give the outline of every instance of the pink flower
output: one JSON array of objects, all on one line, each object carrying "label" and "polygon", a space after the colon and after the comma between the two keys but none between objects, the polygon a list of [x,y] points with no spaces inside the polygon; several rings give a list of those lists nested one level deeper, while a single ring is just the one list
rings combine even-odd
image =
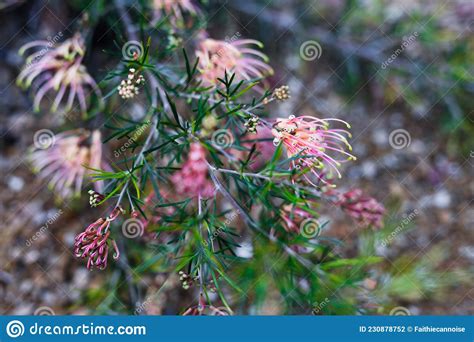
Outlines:
[{"label": "pink flower", "polygon": [[[274,144],[277,145],[282,142],[285,147],[289,158],[293,158],[290,165],[294,168],[308,168],[319,180],[328,185],[330,184],[324,179],[326,175],[332,176],[334,171],[340,179],[341,174],[338,168],[342,162],[357,159],[345,149],[352,151],[352,149],[346,138],[351,136],[347,130],[341,129],[329,128],[330,121],[338,121],[350,128],[349,124],[344,121],[337,119],[320,119],[309,116],[304,116],[296,117],[292,115],[287,119],[278,119],[273,126],[272,133],[274,137]],[[305,173],[305,178],[313,185],[314,185]]]},{"label": "pink flower", "polygon": [[[44,146],[34,147],[30,155],[30,160],[35,171],[39,173],[39,177],[45,179],[50,179],[49,185],[61,198],[68,198],[72,196],[79,196],[84,178],[91,172],[84,167],[84,165],[94,169],[101,169],[103,165],[102,158],[102,147],[100,131],[96,130],[92,132],[79,129],[80,130],[67,131],[54,136],[54,140],[51,145],[46,148]],[[101,191],[102,183],[97,181],[95,184],[97,191]]]},{"label": "pink flower", "polygon": [[112,244],[114,251],[113,259],[118,259],[120,254],[117,246],[114,240],[109,240],[110,232],[109,227],[111,222],[115,220],[121,212],[121,208],[115,208],[107,218],[100,218],[96,221],[88,226],[86,230],[75,237],[74,253],[77,258],[87,258],[87,268],[91,270],[94,266],[101,270],[105,269],[107,266],[108,253],[109,249],[109,244]]},{"label": "pink flower", "polygon": [[183,22],[184,20],[184,13],[188,12],[192,14],[196,14],[200,9],[190,0],[153,0],[153,7],[155,10],[158,19],[161,15],[160,11],[164,11],[165,15],[171,17],[172,22],[175,23],[176,21]]},{"label": "pink flower", "polygon": [[197,197],[195,196],[211,197],[214,193],[214,187],[208,177],[208,166],[206,160],[206,156],[205,149],[198,143],[192,143],[190,146],[190,150],[187,161],[183,164],[182,168],[171,176],[171,181],[173,184],[177,193],[186,196]]},{"label": "pink flower", "polygon": [[264,46],[259,41],[250,39],[240,39],[232,41],[225,41],[206,38],[199,43],[196,55],[199,59],[198,68],[200,72],[200,80],[205,87],[215,86],[218,82],[217,78],[223,78],[226,73],[235,73],[236,80],[249,80],[255,78],[262,78],[273,73],[272,68],[266,63],[268,60],[267,56],[255,49],[248,46],[255,45],[261,48]]},{"label": "pink flower", "polygon": [[34,106],[35,110],[39,110],[40,103],[45,95],[52,89],[56,94],[51,110],[56,111],[67,91],[68,97],[66,107],[66,111],[71,111],[75,98],[77,98],[82,112],[86,112],[87,108],[86,93],[86,88],[89,87],[95,92],[98,97],[101,97],[101,93],[95,81],[87,72],[85,66],[81,64],[85,51],[84,41],[80,35],[77,34],[54,48],[50,41],[34,41],[26,44],[20,49],[19,53],[23,55],[25,51],[31,48],[42,48],[42,49],[30,55],[26,60],[26,65],[17,78],[18,85],[28,88],[33,84],[37,86],[36,94],[34,100]]},{"label": "pink flower", "polygon": [[341,195],[339,199],[336,203],[349,215],[358,221],[361,225],[372,226],[379,228],[382,228],[382,222],[385,209],[383,205],[373,198],[363,194],[362,190],[358,189],[353,189]]}]

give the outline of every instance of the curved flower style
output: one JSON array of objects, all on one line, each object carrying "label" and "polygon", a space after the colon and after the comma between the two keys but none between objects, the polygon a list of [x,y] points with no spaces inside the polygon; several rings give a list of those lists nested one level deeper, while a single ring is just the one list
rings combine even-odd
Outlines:
[{"label": "curved flower style", "polygon": [[191,0],[153,0],[153,7],[157,13],[159,18],[160,13],[158,12],[162,11],[168,16],[172,17],[172,21],[176,21],[183,22],[184,20],[184,12],[188,12],[194,15],[199,12],[199,8],[193,4]]},{"label": "curved flower style", "polygon": [[[50,179],[49,186],[57,192],[60,197],[67,198],[80,195],[81,188],[84,178],[89,172],[84,165],[94,169],[100,169],[102,165],[102,147],[100,131],[96,130],[92,132],[81,130],[67,131],[59,134],[54,137],[54,143],[47,148],[37,147],[33,149],[30,156],[30,160],[33,165],[35,171],[38,172],[40,177],[44,179]],[[96,190],[100,191],[102,186],[102,182],[95,182]]]},{"label": "curved flower style", "polygon": [[110,232],[109,227],[111,222],[115,220],[121,212],[121,209],[117,206],[107,218],[100,218],[96,221],[88,226],[85,231],[79,234],[75,238],[74,253],[77,258],[87,258],[87,268],[91,269],[94,267],[101,270],[105,269],[107,265],[109,247],[109,243],[111,243],[114,249],[113,259],[118,259],[120,255],[117,245],[114,240],[109,240]]},{"label": "curved flower style", "polygon": [[175,188],[177,193],[184,194],[188,196],[197,197],[195,196],[211,197],[214,193],[214,187],[208,177],[208,166],[205,157],[205,149],[198,143],[192,143],[190,146],[190,150],[187,161],[183,164],[182,169],[171,176],[171,181]]},{"label": "curved flower style", "polygon": [[262,49],[263,44],[256,40],[248,39],[240,39],[233,41],[225,41],[206,38],[199,43],[196,55],[199,59],[198,68],[200,72],[200,79],[203,85],[207,87],[217,85],[217,78],[223,78],[226,71],[235,73],[237,79],[242,80],[242,79],[249,80],[255,78],[262,78],[273,73],[273,69],[266,63],[268,60],[267,56],[255,49],[248,46],[255,45]]},{"label": "curved flower style", "polygon": [[336,203],[349,215],[358,221],[361,225],[372,226],[378,228],[382,228],[382,222],[385,209],[383,205],[373,198],[363,194],[362,190],[358,189],[353,189],[341,195],[339,199]]},{"label": "curved flower style", "polygon": [[[357,159],[345,149],[352,151],[351,145],[348,142],[346,136],[351,137],[350,133],[346,130],[329,128],[330,121],[338,121],[350,128],[350,125],[344,121],[335,118],[329,119],[320,119],[309,116],[304,116],[296,117],[292,115],[287,119],[278,119],[273,126],[272,133],[274,137],[274,144],[277,145],[281,142],[286,147],[289,158],[294,158],[291,162],[292,168],[308,168],[321,181],[325,184],[330,185],[325,179],[326,174],[332,176],[333,170],[340,179],[341,174],[338,168],[342,162]],[[313,185],[311,181],[305,174],[305,178]]]},{"label": "curved flower style", "polygon": [[66,111],[70,111],[76,98],[83,113],[87,111],[87,105],[85,88],[89,87],[95,92],[98,97],[101,97],[101,93],[95,81],[87,72],[85,66],[81,64],[85,51],[84,40],[78,33],[71,38],[62,43],[56,48],[50,49],[51,43],[47,41],[35,41],[25,44],[19,51],[20,55],[24,54],[27,49],[43,47],[41,50],[30,55],[26,60],[26,64],[24,68],[17,78],[17,84],[25,88],[29,88],[33,84],[37,85],[34,101],[34,107],[37,112],[39,110],[39,106],[44,96],[51,90],[55,91],[56,95],[51,110],[56,111],[68,90],[68,97],[66,107]]}]

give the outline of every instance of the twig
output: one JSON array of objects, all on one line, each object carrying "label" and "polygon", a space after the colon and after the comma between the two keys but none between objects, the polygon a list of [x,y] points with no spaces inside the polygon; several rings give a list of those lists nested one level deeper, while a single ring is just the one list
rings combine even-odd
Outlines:
[{"label": "twig", "polygon": [[309,270],[313,270],[314,266],[311,262],[304,258],[299,255],[287,245],[275,237],[271,235],[256,224],[252,218],[246,211],[234,198],[229,192],[222,184],[218,178],[217,178],[213,169],[209,167],[211,178],[215,185],[217,190],[225,197],[228,199],[228,200],[241,215],[243,216],[244,220],[249,227],[257,231],[262,234],[266,237],[271,241],[278,244],[284,249],[286,253],[300,262],[303,266]]}]

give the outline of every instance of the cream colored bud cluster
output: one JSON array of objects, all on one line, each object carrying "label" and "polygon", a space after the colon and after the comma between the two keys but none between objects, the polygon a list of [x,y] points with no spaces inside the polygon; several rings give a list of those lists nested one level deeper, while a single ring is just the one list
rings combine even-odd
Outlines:
[{"label": "cream colored bud cluster", "polygon": [[251,116],[244,124],[247,129],[248,132],[252,133],[256,133],[257,131],[257,127],[259,122],[259,118],[256,116]]},{"label": "cream colored bud cluster", "polygon": [[105,198],[105,196],[93,190],[89,190],[88,192],[90,196],[89,198],[89,202],[91,207],[97,207]]},{"label": "cream colored bud cluster", "polygon": [[274,90],[273,95],[277,100],[282,101],[289,99],[291,97],[290,95],[289,86],[285,85]]},{"label": "cream colored bud cluster", "polygon": [[141,75],[137,75],[137,71],[133,68],[129,68],[129,73],[126,80],[122,80],[120,85],[118,87],[118,91],[120,96],[124,99],[129,99],[134,97],[139,94],[139,86],[145,82],[145,78]]},{"label": "cream colored bud cluster", "polygon": [[188,290],[198,278],[196,277],[194,278],[182,271],[180,271],[179,274],[180,278],[179,278],[182,283],[182,285],[183,289]]}]

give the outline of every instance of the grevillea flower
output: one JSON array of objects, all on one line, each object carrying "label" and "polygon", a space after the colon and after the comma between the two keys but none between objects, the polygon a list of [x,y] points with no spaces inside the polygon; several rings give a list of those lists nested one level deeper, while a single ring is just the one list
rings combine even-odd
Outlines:
[{"label": "grevillea flower", "polygon": [[[102,147],[100,131],[96,130],[92,132],[80,129],[79,130],[67,131],[54,136],[54,142],[47,148],[37,146],[33,148],[29,157],[35,172],[38,172],[39,176],[44,179],[50,179],[49,185],[61,198],[67,198],[80,195],[82,185],[84,178],[91,172],[84,165],[94,169],[101,169],[103,165],[102,158]],[[102,182],[94,183],[97,191],[101,191]]]},{"label": "grevillea flower", "polygon": [[120,254],[115,241],[111,239],[109,241],[110,231],[109,227],[111,222],[115,220],[122,211],[120,207],[116,207],[108,217],[99,219],[88,226],[85,231],[79,234],[75,238],[74,253],[77,258],[87,259],[87,268],[91,269],[94,267],[101,270],[105,269],[107,266],[109,247],[110,243],[114,249],[113,259],[118,259]]},{"label": "grevillea flower", "polygon": [[177,22],[175,21],[184,22],[184,13],[186,12],[190,13],[194,15],[199,12],[199,8],[190,0],[153,0],[153,7],[155,10],[157,17],[159,18],[161,13],[159,12],[164,11],[165,15],[171,17],[172,22]]},{"label": "grevillea flower", "polygon": [[268,64],[268,57],[261,52],[249,46],[255,45],[261,48],[264,46],[259,41],[250,39],[239,39],[232,41],[225,41],[206,38],[199,43],[196,55],[199,58],[198,69],[200,73],[200,80],[205,87],[214,86],[218,83],[218,78],[223,78],[226,72],[235,74],[236,79],[241,80],[249,80],[255,78],[262,78],[274,72]]},{"label": "grevillea flower", "polygon": [[341,195],[336,203],[349,215],[359,222],[361,225],[372,226],[378,228],[382,228],[382,222],[385,209],[383,205],[373,198],[363,194],[362,190],[358,189],[353,189]]},{"label": "grevillea flower", "polygon": [[51,90],[57,93],[56,94],[51,110],[56,111],[68,91],[68,97],[66,107],[66,111],[70,111],[76,97],[82,112],[86,112],[87,108],[86,93],[86,88],[91,88],[99,98],[101,93],[95,81],[87,72],[85,66],[81,64],[84,56],[85,51],[84,40],[78,33],[56,47],[51,49],[51,42],[40,40],[31,42],[24,45],[19,52],[22,55],[28,50],[32,48],[42,48],[41,50],[30,55],[26,60],[26,64],[24,68],[17,78],[18,85],[28,88],[33,84],[36,89],[36,94],[34,100],[34,106],[35,110],[39,110],[40,103],[45,95]]},{"label": "grevillea flower", "polygon": [[171,177],[171,181],[173,184],[177,193],[194,197],[198,196],[207,197],[211,197],[214,193],[214,188],[212,183],[209,178],[208,166],[206,160],[206,150],[198,143],[192,143],[190,146],[190,150],[187,161],[183,165],[180,171],[174,173]]},{"label": "grevillea flower", "polygon": [[[351,136],[349,132],[343,129],[329,128],[331,122],[335,121],[340,122],[350,128],[349,124],[342,120],[336,119],[320,119],[309,116],[304,116],[296,117],[292,115],[287,119],[278,119],[273,126],[272,133],[274,137],[274,144],[277,145],[281,143],[286,147],[288,158],[293,158],[291,162],[292,168],[308,168],[319,180],[328,185],[330,184],[324,179],[326,175],[332,177],[334,171],[340,179],[341,175],[339,168],[341,163],[350,160],[355,160],[355,157],[345,150],[352,150],[351,146],[346,138]],[[305,178],[313,185],[314,185],[305,173]]]}]

